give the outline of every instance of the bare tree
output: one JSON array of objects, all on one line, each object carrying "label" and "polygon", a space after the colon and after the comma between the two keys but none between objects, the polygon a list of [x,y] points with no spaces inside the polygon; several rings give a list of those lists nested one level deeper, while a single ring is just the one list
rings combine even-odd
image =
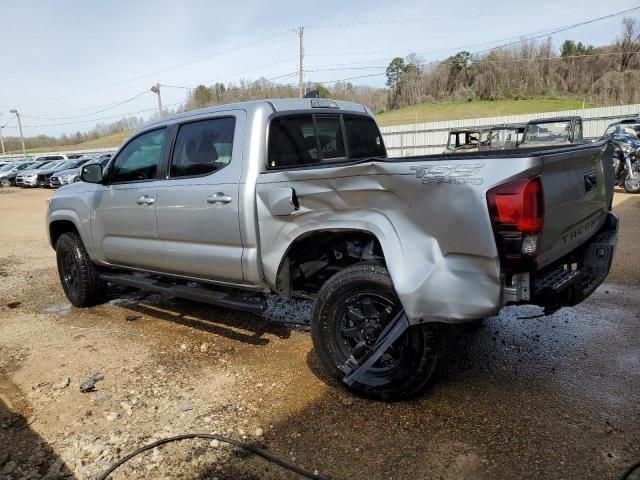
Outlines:
[{"label": "bare tree", "polygon": [[623,32],[617,43],[617,48],[620,53],[620,72],[623,72],[629,68],[632,59],[640,50],[640,33],[638,30],[638,23],[635,18],[625,17],[623,20]]}]

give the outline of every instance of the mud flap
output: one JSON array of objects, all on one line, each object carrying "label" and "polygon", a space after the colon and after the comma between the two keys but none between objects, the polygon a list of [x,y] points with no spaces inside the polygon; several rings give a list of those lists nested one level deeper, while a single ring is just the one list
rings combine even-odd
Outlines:
[{"label": "mud flap", "polygon": [[403,309],[387,324],[376,341],[373,347],[358,361],[352,354],[340,368],[345,375],[342,380],[346,385],[351,386],[354,382],[359,382],[362,376],[391,346],[409,327],[409,321]]}]

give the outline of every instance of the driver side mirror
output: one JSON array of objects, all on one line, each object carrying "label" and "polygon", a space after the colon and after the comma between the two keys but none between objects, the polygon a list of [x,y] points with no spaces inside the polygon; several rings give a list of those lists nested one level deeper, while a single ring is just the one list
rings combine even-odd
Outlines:
[{"label": "driver side mirror", "polygon": [[92,164],[83,166],[81,170],[81,180],[85,182],[92,183],[102,183],[103,175],[103,168],[101,164]]}]

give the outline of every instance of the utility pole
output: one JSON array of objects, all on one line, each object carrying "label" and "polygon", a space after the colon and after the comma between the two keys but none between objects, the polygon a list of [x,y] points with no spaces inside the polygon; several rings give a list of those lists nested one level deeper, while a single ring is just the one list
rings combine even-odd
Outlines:
[{"label": "utility pole", "polygon": [[2,150],[2,154],[5,154],[5,148],[3,136],[2,130],[4,127],[5,126],[0,126],[0,145]]},{"label": "utility pole", "polygon": [[158,109],[160,118],[164,117],[163,116],[163,112],[162,105],[160,88],[161,86],[158,82],[156,85],[152,86],[150,90],[154,93],[157,94],[158,105]]},{"label": "utility pole", "polygon": [[21,122],[21,118],[19,112],[15,109],[11,109],[10,112],[16,114],[21,140],[23,155],[25,158],[26,156],[26,151],[23,133]]},{"label": "utility pole", "polygon": [[299,38],[299,97],[301,98],[305,95],[306,91],[304,83],[304,27],[300,27],[298,32]]}]

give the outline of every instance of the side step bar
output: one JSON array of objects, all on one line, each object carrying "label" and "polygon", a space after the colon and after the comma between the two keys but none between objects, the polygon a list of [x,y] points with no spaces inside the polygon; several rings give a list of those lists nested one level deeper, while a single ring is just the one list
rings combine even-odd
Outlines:
[{"label": "side step bar", "polygon": [[176,285],[161,281],[155,278],[126,274],[105,272],[100,275],[104,281],[152,292],[165,294],[171,296],[215,305],[260,314],[266,310],[267,306],[265,299],[258,296],[247,298],[236,296],[223,292],[199,287],[183,285]]}]

